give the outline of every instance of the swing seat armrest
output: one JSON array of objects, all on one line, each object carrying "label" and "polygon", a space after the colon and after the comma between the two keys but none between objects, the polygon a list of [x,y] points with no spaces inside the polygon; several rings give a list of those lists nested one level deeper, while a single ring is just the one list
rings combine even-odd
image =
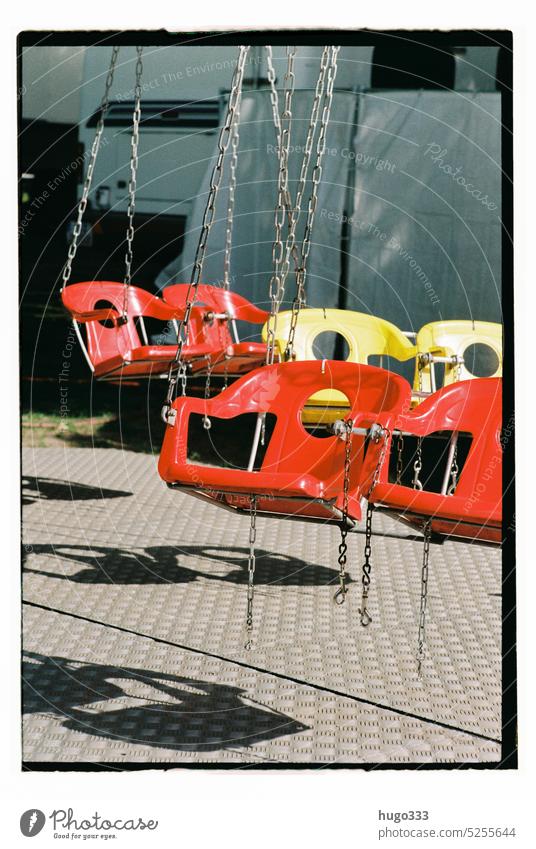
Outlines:
[{"label": "swing seat armrest", "polygon": [[69,313],[74,320],[80,323],[84,323],[96,321],[110,321],[117,323],[121,316],[119,312],[112,308],[104,308],[100,309],[90,310],[85,311],[69,310]]}]

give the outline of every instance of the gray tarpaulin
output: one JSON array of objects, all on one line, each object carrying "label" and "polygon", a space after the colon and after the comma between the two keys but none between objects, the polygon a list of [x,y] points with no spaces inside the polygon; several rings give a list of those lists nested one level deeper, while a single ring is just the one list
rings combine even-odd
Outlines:
[{"label": "gray tarpaulin", "polygon": [[[429,91],[381,91],[364,93],[338,92],[334,98],[307,281],[307,301],[310,306],[341,306],[375,314],[394,322],[404,330],[416,330],[425,323],[442,318],[471,318],[501,321],[500,292],[500,94]],[[278,167],[268,91],[246,93],[243,98],[232,260],[232,288],[260,305],[267,306]],[[189,224],[183,253],[158,276],[157,287],[188,280],[207,196],[209,172]],[[228,181],[225,174],[202,279],[207,282],[222,281]],[[294,192],[311,103],[311,92],[295,92],[290,164],[291,186]],[[288,276],[286,307],[294,292],[294,279]]]},{"label": "gray tarpaulin", "polygon": [[[274,210],[277,198],[278,158],[269,92],[261,91],[244,93],[242,100],[231,272],[233,289],[261,306],[267,306],[272,263],[272,244],[274,236]],[[183,282],[189,279],[206,201],[210,174],[214,163],[210,164],[202,193],[196,202],[191,220],[188,224],[183,253],[165,268],[156,281],[157,289],[171,282]],[[216,218],[210,236],[203,276],[205,283],[222,281],[228,193],[228,156],[224,176],[218,198]],[[312,101],[312,92],[296,91],[294,99],[289,168],[291,189],[295,194]],[[355,107],[355,95],[345,92],[334,95],[327,137],[327,147],[337,149],[349,146],[352,132],[352,117]],[[344,188],[345,172],[338,157],[326,155],[319,195],[319,207],[337,207]],[[334,252],[328,261],[337,267],[337,272],[328,267],[329,280],[339,282],[339,257]],[[311,268],[311,275],[322,274],[325,265],[319,256]],[[288,303],[293,299],[295,278],[289,277],[287,289]],[[304,223],[310,187],[308,182],[304,196],[304,208],[300,221]],[[338,235],[334,232],[329,232],[334,248]]]}]

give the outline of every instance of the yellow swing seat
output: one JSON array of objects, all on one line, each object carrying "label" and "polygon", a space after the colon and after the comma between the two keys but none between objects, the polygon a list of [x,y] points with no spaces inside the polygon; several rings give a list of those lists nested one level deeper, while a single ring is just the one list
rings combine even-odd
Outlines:
[{"label": "yellow swing seat", "polygon": [[[502,377],[502,325],[497,323],[467,320],[447,320],[426,324],[419,331],[416,338],[416,364],[414,382],[414,390],[429,394],[444,386],[463,380],[478,378]],[[444,374],[441,381],[437,381],[436,366],[439,362],[444,365]],[[417,402],[423,399],[419,396]]]},{"label": "yellow swing seat", "polygon": [[[340,334],[347,343],[349,353],[345,360],[353,363],[368,364],[370,356],[389,356],[404,362],[416,356],[416,348],[398,327],[384,319],[368,314],[348,310],[313,308],[302,308],[299,314],[294,338],[293,359],[300,361],[322,360],[319,350],[320,336],[325,333]],[[349,401],[340,391],[328,389],[316,393],[309,398],[302,414],[303,424],[328,425],[348,414]],[[278,314],[275,332],[275,355],[284,361],[292,315],[292,311],[283,311]],[[262,329],[262,339],[267,340],[267,324]]]}]

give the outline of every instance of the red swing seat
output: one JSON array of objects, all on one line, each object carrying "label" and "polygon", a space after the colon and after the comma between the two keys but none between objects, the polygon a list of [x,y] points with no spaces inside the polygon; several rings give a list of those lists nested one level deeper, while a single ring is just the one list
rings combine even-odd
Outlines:
[{"label": "red swing seat", "polygon": [[[374,367],[346,362],[310,361],[269,365],[242,377],[219,395],[209,400],[190,397],[177,398],[172,405],[175,421],[167,426],[159,462],[159,475],[172,487],[180,488],[200,497],[241,512],[249,511],[251,496],[256,495],[258,512],[274,516],[340,523],[342,518],[345,442],[335,435],[321,438],[306,431],[301,420],[303,407],[311,395],[323,389],[337,389],[348,398],[351,416],[357,426],[368,426],[377,422],[389,428],[402,408],[410,405],[411,389],[406,380],[396,374]],[[231,419],[245,413],[272,413],[277,418],[259,471],[209,466],[188,461],[187,450],[189,419],[192,414],[224,419]],[[362,472],[369,462],[369,450],[363,463],[365,437],[354,436],[352,440],[348,506],[349,526],[361,518]]]},{"label": "red swing seat", "polygon": [[[200,284],[197,289],[195,306],[191,313],[188,330],[188,343],[183,349],[183,361],[188,364],[190,371],[194,374],[205,373],[210,362],[211,372],[216,375],[238,375],[246,373],[264,364],[266,357],[266,343],[234,341],[229,331],[229,321],[241,320],[256,324],[264,324],[269,317],[269,313],[257,307],[238,294],[215,286]],[[165,288],[162,294],[166,303],[184,312],[189,288],[189,284],[175,284]],[[199,345],[207,349],[205,354],[199,354]],[[213,316],[221,316],[225,313],[227,318]]]},{"label": "red swing seat", "polygon": [[421,438],[438,431],[447,431],[469,433],[472,437],[472,442],[454,493],[448,496],[388,482],[386,465],[382,470],[379,483],[371,491],[370,503],[393,512],[402,521],[421,528],[425,519],[431,519],[431,530],[438,534],[496,543],[502,541],[502,449],[500,440],[502,416],[502,380],[498,378],[464,381],[447,386],[430,396],[411,412],[399,418],[396,427]]},{"label": "red swing seat", "polygon": [[75,322],[84,325],[86,332],[85,354],[96,378],[117,380],[165,375],[175,358],[177,345],[164,345],[144,344],[139,335],[135,319],[139,317],[153,318],[168,322],[179,317],[178,310],[165,303],[159,298],[137,287],[129,286],[127,293],[127,322],[121,323],[125,291],[123,283],[95,281],[71,284],[63,289],[61,295],[63,304]]}]

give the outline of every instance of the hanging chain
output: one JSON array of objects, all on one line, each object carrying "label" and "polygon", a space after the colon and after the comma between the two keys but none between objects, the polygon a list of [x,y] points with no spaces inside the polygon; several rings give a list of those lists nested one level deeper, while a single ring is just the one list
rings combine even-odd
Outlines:
[{"label": "hanging chain", "polygon": [[423,485],[420,479],[420,474],[422,467],[422,437],[418,437],[417,444],[416,456],[413,467],[414,471],[413,484],[413,488],[417,490],[422,491],[423,489]]},{"label": "hanging chain", "polygon": [[72,271],[72,265],[77,253],[78,243],[82,228],[83,219],[87,205],[92,183],[94,170],[104,128],[105,119],[109,106],[109,98],[120,47],[116,46],[112,48],[111,59],[106,79],[104,94],[101,101],[99,118],[97,122],[95,134],[91,148],[88,166],[81,196],[77,211],[77,219],[74,227],[66,263],[62,272],[62,291],[69,282]]},{"label": "hanging chain", "polygon": [[427,520],[423,527],[424,540],[423,547],[423,555],[421,577],[420,611],[419,616],[418,643],[417,655],[418,669],[418,675],[421,676],[422,666],[425,656],[425,633],[428,589],[429,555],[430,548],[431,530],[431,520]]},{"label": "hanging chain", "polygon": [[348,507],[350,476],[352,435],[353,421],[350,419],[344,422],[346,434],[345,437],[345,453],[343,487],[343,496],[342,517],[340,527],[341,541],[339,545],[338,566],[339,564],[339,580],[340,586],[334,596],[334,601],[340,605],[344,603],[347,591],[346,580],[347,547],[348,523]]},{"label": "hanging chain", "polygon": [[186,336],[192,310],[201,278],[208,240],[214,220],[216,200],[221,183],[224,159],[231,140],[234,117],[240,100],[246,60],[250,49],[250,46],[240,46],[238,60],[233,75],[225,120],[221,128],[218,143],[218,155],[211,175],[209,191],[191,275],[189,287],[187,292],[184,313],[178,325],[177,346],[174,363],[171,364],[168,376],[168,389],[165,402],[162,411],[162,416],[166,423],[171,408],[175,386],[177,379],[174,373],[176,367],[181,367],[183,348],[186,342]]},{"label": "hanging chain", "polygon": [[[282,130],[281,119],[279,108],[279,98],[276,85],[276,76],[273,61],[272,47],[267,45],[266,48],[267,76],[270,87],[270,98],[272,110],[273,121],[276,137],[278,151],[280,151]],[[287,220],[288,226],[290,226],[291,211],[291,200],[287,182],[287,190],[283,199]],[[297,269],[299,263],[297,250],[295,246],[292,253],[295,267]]]},{"label": "hanging chain", "polygon": [[233,229],[236,185],[236,178],[238,159],[239,135],[239,128],[241,101],[241,92],[237,103],[232,126],[231,143],[231,156],[229,170],[229,181],[227,215],[224,260],[223,286],[225,290],[229,290],[231,280],[230,276]]},{"label": "hanging chain", "polygon": [[371,571],[372,565],[370,561],[372,550],[371,546],[372,532],[372,517],[373,509],[372,505],[368,502],[366,516],[364,562],[362,568],[362,592],[361,607],[359,610],[361,626],[366,627],[372,622],[372,618],[368,612],[367,606],[369,591],[371,580]]},{"label": "hanging chain", "polygon": [[141,117],[141,82],[143,71],[143,64],[142,60],[143,46],[136,46],[137,58],[135,69],[134,105],[131,141],[130,174],[128,186],[128,194],[129,198],[127,210],[128,226],[126,236],[127,247],[125,258],[125,268],[122,324],[127,321],[129,287],[132,279],[133,251],[133,243],[135,231],[134,224],[135,205],[137,184],[139,129]]},{"label": "hanging chain", "polygon": [[382,428],[380,434],[375,440],[383,439],[383,442],[367,495],[368,502],[367,507],[365,527],[365,539],[364,560],[362,568],[362,593],[361,606],[359,610],[361,626],[366,627],[372,622],[372,618],[369,613],[367,608],[368,598],[371,581],[371,571],[372,567],[371,560],[372,548],[371,544],[372,538],[372,521],[373,507],[369,500],[372,492],[379,481],[380,476],[387,450],[390,434],[389,428]]},{"label": "hanging chain", "polygon": [[453,495],[457,486],[459,470],[458,461],[457,463],[458,446],[457,441],[454,449],[450,471],[450,476],[451,482],[449,488],[448,486],[447,495]]},{"label": "hanging chain", "polygon": [[288,212],[290,222],[291,207],[288,186],[288,161],[292,114],[292,100],[294,91],[295,79],[294,66],[296,51],[295,46],[287,46],[287,67],[284,77],[284,109],[277,128],[278,138],[278,157],[279,161],[277,202],[274,212],[274,220],[275,234],[272,246],[272,254],[273,270],[269,285],[270,311],[266,326],[267,341],[266,364],[270,365],[274,363],[277,319],[278,310],[284,293],[284,286],[282,282],[282,268],[284,253],[282,233],[285,218]]},{"label": "hanging chain", "polygon": [[178,380],[180,384],[181,388],[181,392],[182,396],[186,396],[187,380],[187,367],[185,362],[181,362],[178,369]]},{"label": "hanging chain", "polygon": [[397,485],[402,485],[403,466],[403,462],[404,440],[403,434],[400,432],[397,437],[397,453],[396,476],[396,481]]},{"label": "hanging chain", "polygon": [[[296,271],[296,293],[292,305],[291,319],[285,356],[287,360],[293,358],[294,340],[299,313],[305,302],[305,287],[307,263],[311,246],[311,238],[318,201],[318,192],[323,170],[323,162],[326,146],[326,134],[330,119],[334,84],[337,71],[337,59],[340,47],[332,47],[329,53],[325,50],[322,55],[320,74],[318,80],[305,149],[307,153],[312,144],[322,96],[323,104],[319,133],[316,146],[316,160],[312,172],[312,184],[303,239],[299,255],[299,266]],[[305,184],[310,157],[310,153],[304,158],[296,202],[298,209],[298,216]]]},{"label": "hanging chain", "polygon": [[254,587],[254,581],[256,561],[255,553],[256,533],[257,501],[257,496],[253,495],[250,499],[250,520],[249,543],[248,570],[247,601],[246,628],[246,636],[245,649],[249,651],[252,647],[253,617]]},{"label": "hanging chain", "polygon": [[418,388],[421,393],[423,390],[423,372],[425,365],[424,360],[421,354],[418,354],[417,357],[418,379]]},{"label": "hanging chain", "polygon": [[[207,367],[204,396],[206,402],[210,397],[211,378],[212,368],[212,364],[210,355],[206,355]],[[211,426],[211,420],[209,416],[205,413],[203,420],[203,426],[205,430],[210,430]]]}]

